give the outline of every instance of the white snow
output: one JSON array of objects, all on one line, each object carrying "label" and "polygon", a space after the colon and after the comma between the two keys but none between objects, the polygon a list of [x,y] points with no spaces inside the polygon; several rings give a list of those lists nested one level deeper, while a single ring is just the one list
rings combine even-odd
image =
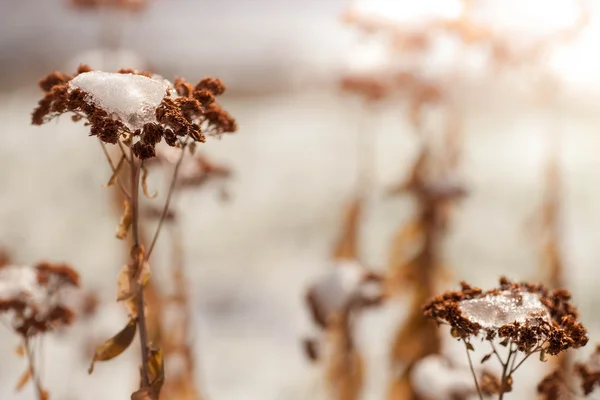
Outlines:
[{"label": "white snow", "polygon": [[455,368],[450,366],[446,358],[438,355],[432,355],[418,361],[414,367],[410,377],[413,385],[418,394],[423,397],[429,399],[450,400],[454,398],[454,395],[472,393],[474,390],[474,382],[471,372],[466,368],[459,366]]},{"label": "white snow", "polygon": [[125,124],[131,130],[140,129],[145,123],[156,122],[155,111],[168,91],[172,89],[170,83],[161,77],[157,76],[150,78],[140,75],[130,74],[110,73],[99,71],[92,71],[80,74],[70,81],[70,88],[75,89],[80,89],[88,95],[91,102]]},{"label": "white snow", "polygon": [[348,302],[360,289],[360,285],[363,280],[366,271],[361,264],[353,260],[341,260],[337,262],[322,275],[312,287],[314,296],[317,302],[328,315],[335,313],[340,312]]},{"label": "white snow", "polygon": [[37,275],[35,269],[27,266],[21,266],[13,265],[0,268],[0,300],[6,300],[15,298],[35,300],[44,300],[39,297],[44,295],[37,282]]},{"label": "white snow", "polygon": [[515,293],[510,291],[504,291],[497,295],[488,295],[482,298],[460,301],[459,306],[464,315],[471,321],[478,323],[484,328],[489,329],[496,329],[509,323],[516,322],[523,323],[532,322],[539,317],[549,319],[548,311],[541,303],[538,296],[532,293],[526,292]]}]

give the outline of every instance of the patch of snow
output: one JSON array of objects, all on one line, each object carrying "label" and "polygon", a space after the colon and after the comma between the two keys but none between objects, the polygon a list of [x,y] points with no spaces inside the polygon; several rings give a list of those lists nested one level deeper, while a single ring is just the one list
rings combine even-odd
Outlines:
[{"label": "patch of snow", "polygon": [[365,275],[365,269],[361,264],[353,260],[340,260],[335,263],[313,286],[313,293],[318,304],[320,305],[327,315],[340,312],[352,297],[360,291],[360,287]]},{"label": "patch of snow", "polygon": [[514,322],[524,323],[529,322],[534,322],[536,318],[541,317],[549,321],[548,311],[541,303],[539,297],[535,294],[527,292],[522,292],[516,293],[509,291],[504,291],[497,295],[488,295],[482,298],[460,301],[459,306],[463,314],[471,321],[479,324],[486,329],[497,329],[504,325]]},{"label": "patch of snow", "polygon": [[87,94],[90,102],[109,113],[113,117],[124,123],[131,131],[139,129],[146,123],[156,122],[155,111],[165,96],[172,88],[168,81],[159,76],[148,77],[140,75],[130,74],[110,73],[99,71],[93,71],[80,74],[70,81],[70,88],[75,89],[80,89]]},{"label": "patch of snow", "polygon": [[473,393],[475,388],[473,378],[471,372],[466,368],[460,367],[456,368],[448,364],[447,359],[438,355],[431,355],[420,360],[416,363],[410,377],[413,385],[418,395],[428,399],[451,400],[457,395]]}]

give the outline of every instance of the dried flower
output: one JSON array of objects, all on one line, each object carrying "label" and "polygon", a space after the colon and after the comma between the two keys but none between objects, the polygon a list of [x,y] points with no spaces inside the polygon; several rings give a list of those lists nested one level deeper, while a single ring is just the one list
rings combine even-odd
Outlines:
[{"label": "dried flower", "polygon": [[429,302],[424,308],[426,316],[436,319],[440,323],[448,323],[452,328],[453,335],[464,339],[482,334],[489,338],[497,336],[515,343],[519,351],[528,352],[543,348],[548,355],[555,355],[570,348],[584,347],[588,340],[586,328],[577,320],[578,312],[570,302],[570,293],[561,289],[550,291],[543,286],[524,283],[514,283],[505,278],[501,278],[499,287],[485,292],[462,281],[462,291],[447,292]]},{"label": "dried flower", "polygon": [[90,126],[90,135],[99,137],[102,142],[114,144],[120,141],[131,148],[135,156],[141,159],[146,159],[156,156],[155,146],[164,138],[168,146],[175,146],[184,138],[188,137],[197,142],[205,142],[205,135],[218,135],[228,132],[234,132],[237,128],[234,119],[215,102],[214,97],[224,92],[224,86],[218,79],[206,78],[200,81],[194,88],[182,79],[178,79],[175,85],[156,75],[125,69],[115,73],[92,71],[88,66],[81,66],[74,77],[55,72],[42,79],[39,84],[46,93],[32,114],[32,123],[40,125],[57,116],[70,111],[78,118],[85,118]]},{"label": "dried flower", "polygon": [[64,325],[68,325],[73,321],[74,313],[63,300],[62,295],[69,287],[76,287],[79,283],[79,276],[72,268],[65,264],[52,264],[44,262],[34,267],[11,265],[0,268],[0,312],[10,315],[12,329],[20,335],[26,338],[55,329]]},{"label": "dried flower", "polygon": [[[424,311],[426,316],[435,319],[438,323],[451,325],[451,335],[464,342],[471,365],[470,351],[474,350],[471,339],[478,336],[490,343],[493,351],[484,357],[484,362],[494,355],[503,366],[500,388],[500,395],[512,390],[513,374],[531,354],[539,353],[542,361],[546,355],[557,355],[569,349],[585,346],[588,341],[586,328],[578,320],[578,311],[570,302],[570,293],[563,289],[549,290],[543,286],[526,283],[515,283],[501,277],[499,287],[485,292],[464,282],[460,291],[449,291],[425,304]],[[493,343],[496,338],[501,341],[500,345],[507,347],[508,353],[506,359],[502,358]],[[524,354],[520,362],[516,362],[519,352]],[[480,398],[483,390],[477,385]],[[473,372],[476,383],[477,379]]]},{"label": "dried flower", "polygon": [[581,388],[586,396],[593,392],[596,387],[600,385],[600,345],[598,345],[595,350],[585,363],[579,363],[575,364],[575,372],[581,379]]}]

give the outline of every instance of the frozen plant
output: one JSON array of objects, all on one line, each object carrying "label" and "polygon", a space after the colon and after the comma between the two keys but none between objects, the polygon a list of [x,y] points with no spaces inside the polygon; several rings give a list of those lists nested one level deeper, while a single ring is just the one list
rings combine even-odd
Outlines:
[{"label": "frozen plant", "polygon": [[[126,69],[113,73],[94,71],[82,64],[74,76],[54,72],[42,79],[39,84],[45,94],[32,114],[32,124],[40,125],[62,114],[71,113],[73,121],[84,120],[91,136],[97,136],[113,173],[106,186],[117,186],[125,199],[123,215],[117,231],[117,237],[124,240],[131,231],[132,243],[129,262],[119,272],[117,280],[117,300],[124,303],[131,318],[123,330],[97,348],[90,370],[91,374],[95,362],[108,360],[117,356],[128,347],[139,331],[142,355],[140,389],[131,396],[133,400],[158,399],[165,378],[162,349],[150,347],[146,318],[147,305],[144,299],[144,288],[150,280],[149,260],[164,222],[167,217],[178,174],[186,153],[193,153],[197,143],[205,142],[207,135],[216,136],[236,130],[236,124],[233,118],[216,103],[215,98],[226,90],[219,79],[206,78],[193,85],[179,78],[172,84],[158,75]],[[165,144],[179,150],[167,196],[158,220],[157,228],[149,243],[142,243],[139,196],[140,188],[148,198],[154,198],[148,191],[146,181],[148,173],[146,162],[156,156],[156,146],[164,140]],[[115,146],[120,155],[118,162],[114,163],[106,147],[107,143]],[[126,177],[119,173],[123,169],[129,172]]]},{"label": "frozen plant", "polygon": [[17,353],[27,357],[28,367],[19,380],[17,390],[22,389],[30,380],[34,383],[38,399],[43,400],[48,399],[48,392],[43,388],[38,371],[36,355],[32,343],[34,338],[72,323],[74,319],[74,313],[67,303],[65,296],[70,288],[79,287],[79,276],[76,271],[66,264],[54,264],[47,262],[41,262],[34,266],[6,265],[0,266],[0,314],[8,320],[6,325],[22,339],[22,343],[18,349]]},{"label": "frozen plant", "polygon": [[[464,343],[469,362],[479,397],[483,399],[484,394],[497,394],[499,399],[503,399],[504,394],[512,390],[513,376],[520,366],[533,354],[538,354],[543,362],[546,355],[555,356],[573,348],[578,348],[586,345],[588,340],[586,328],[578,320],[578,311],[570,302],[571,294],[563,289],[549,290],[543,286],[526,283],[514,283],[502,277],[498,288],[486,291],[462,282],[460,291],[450,291],[436,297],[425,305],[424,312],[426,316],[434,319],[440,324],[451,325],[451,335]],[[480,363],[484,363],[493,357],[501,364],[502,373],[500,378],[488,375],[483,386],[483,379],[479,383],[473,367],[470,352],[474,350],[473,343],[477,337],[490,345],[490,353],[484,356]],[[495,341],[507,349],[504,358]]]}]

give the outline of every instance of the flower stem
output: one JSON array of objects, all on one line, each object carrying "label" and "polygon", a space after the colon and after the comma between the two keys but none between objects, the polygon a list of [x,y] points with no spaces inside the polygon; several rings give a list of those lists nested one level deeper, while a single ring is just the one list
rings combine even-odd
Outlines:
[{"label": "flower stem", "polygon": [[468,346],[467,342],[463,339],[463,342],[465,345],[466,352],[469,364],[470,370],[472,374],[477,392],[480,400],[483,400],[483,395],[481,391],[473,365]]},{"label": "flower stem", "polygon": [[[140,340],[142,359],[141,375],[142,387],[149,387],[149,375],[148,370],[149,350],[147,326],[146,322],[143,286],[141,286],[137,294],[137,321]],[[139,236],[139,202],[140,168],[140,162],[131,153],[131,202],[132,222],[133,242],[132,254],[135,254],[140,249]],[[141,264],[136,267],[141,270]]]},{"label": "flower stem", "polygon": [[36,388],[36,392],[39,400],[43,400],[44,396],[44,390],[41,384],[40,378],[36,370],[34,357],[33,352],[31,348],[31,344],[28,338],[25,338],[24,342],[24,346],[26,354],[28,361],[31,378]]},{"label": "flower stem", "polygon": [[164,222],[168,213],[170,204],[177,180],[178,173],[185,154],[187,143],[188,142],[184,142],[181,149],[181,153],[177,162],[175,166],[170,184],[169,190],[167,196],[160,218],[158,225],[150,245],[147,251],[145,256],[147,261],[148,260],[153,250]]}]

